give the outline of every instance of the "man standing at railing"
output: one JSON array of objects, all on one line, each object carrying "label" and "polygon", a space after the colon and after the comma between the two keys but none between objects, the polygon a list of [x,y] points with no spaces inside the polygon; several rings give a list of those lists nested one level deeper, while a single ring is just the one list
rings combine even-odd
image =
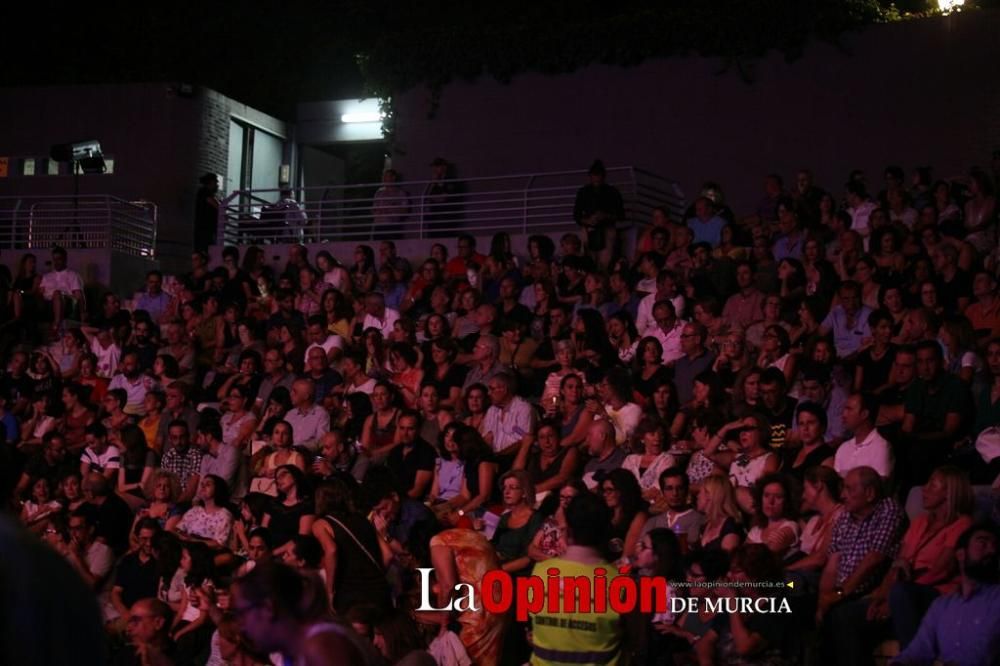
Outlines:
[{"label": "man standing at railing", "polygon": [[209,246],[217,242],[219,199],[218,200],[219,180],[217,175],[209,173],[200,178],[201,185],[196,195],[194,243],[195,251],[207,252]]},{"label": "man standing at railing", "polygon": [[423,218],[427,223],[424,232],[431,231],[425,235],[432,237],[438,237],[449,234],[441,232],[457,225],[459,216],[459,189],[456,183],[448,178],[450,166],[445,158],[437,157],[431,163],[432,178],[425,191]]},{"label": "man standing at railing", "polygon": [[280,194],[280,200],[274,205],[273,210],[281,214],[282,220],[287,228],[288,235],[298,243],[306,242],[306,231],[309,223],[307,214],[294,198],[291,189],[281,189]]},{"label": "man standing at railing", "polygon": [[382,186],[375,193],[372,212],[374,223],[372,231],[372,239],[397,238],[403,228],[403,223],[409,214],[410,208],[410,201],[408,193],[398,185],[399,173],[393,169],[388,169],[383,172]]},{"label": "man standing at railing", "polygon": [[625,217],[622,196],[616,188],[606,183],[606,170],[601,160],[596,160],[589,169],[590,183],[577,192],[574,208],[574,219],[586,232],[587,250],[603,270],[607,270],[611,263],[617,243],[617,232],[616,223]]},{"label": "man standing at railing", "polygon": [[67,315],[71,316],[74,312],[78,313],[81,321],[86,321],[87,315],[82,279],[78,273],[67,267],[67,254],[65,249],[57,246],[52,249],[52,270],[43,276],[40,284],[44,299],[52,304],[53,322],[51,333],[53,337],[57,337],[63,321]]}]

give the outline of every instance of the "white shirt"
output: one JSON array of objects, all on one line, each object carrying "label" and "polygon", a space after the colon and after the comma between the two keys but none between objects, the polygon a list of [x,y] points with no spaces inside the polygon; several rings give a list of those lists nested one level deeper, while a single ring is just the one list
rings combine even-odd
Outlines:
[{"label": "white shirt", "polygon": [[121,465],[121,455],[119,449],[113,445],[108,445],[105,451],[100,454],[96,453],[91,447],[87,447],[80,456],[81,463],[85,463],[90,465],[92,471],[98,471],[102,472],[111,469],[120,469]]},{"label": "white shirt", "polygon": [[40,283],[41,288],[45,299],[51,300],[55,291],[59,291],[65,296],[72,296],[74,291],[83,291],[83,284],[82,279],[79,274],[68,268],[61,271],[51,271],[43,276]]},{"label": "white shirt", "polygon": [[493,440],[492,447],[495,452],[500,452],[514,444],[533,432],[534,420],[534,412],[532,406],[526,401],[515,395],[505,409],[495,405],[487,409],[481,428],[482,434],[493,433]]},{"label": "white shirt", "polygon": [[851,469],[861,466],[868,466],[872,468],[883,478],[889,478],[893,468],[893,461],[891,449],[888,442],[873,428],[869,435],[859,442],[856,437],[846,441],[836,451],[834,462],[835,469],[843,478]]},{"label": "white shirt", "polygon": [[400,317],[399,312],[386,306],[382,321],[369,314],[366,315],[363,321],[363,330],[370,328],[374,328],[379,329],[382,333],[384,338],[388,338],[392,332],[395,323]]},{"label": "white shirt", "polygon": [[109,390],[116,389],[122,389],[126,391],[127,395],[127,402],[123,411],[129,414],[145,414],[144,402],[147,392],[153,389],[155,382],[149,375],[140,375],[134,384],[123,373],[118,373],[113,376],[109,384]]},{"label": "white shirt", "polygon": [[848,209],[852,219],[851,229],[856,231],[866,239],[870,233],[869,224],[869,218],[872,211],[877,207],[875,203],[871,201],[865,201],[855,208]]},{"label": "white shirt", "polygon": [[681,346],[681,338],[684,326],[684,322],[678,319],[673,328],[668,332],[664,332],[659,326],[646,334],[657,338],[661,344],[663,349],[662,359],[665,364],[669,364],[684,356]]},{"label": "white shirt", "polygon": [[329,413],[319,405],[313,404],[311,408],[304,412],[298,408],[294,407],[285,415],[285,421],[292,425],[293,437],[293,444],[297,446],[304,446],[312,451],[318,448],[319,439],[330,430],[330,424]]},{"label": "white shirt", "polygon": [[310,351],[315,348],[321,348],[327,356],[333,348],[342,350],[344,347],[344,342],[342,336],[331,334],[320,344],[314,343],[307,347],[304,358],[304,363],[308,364],[308,359]]},{"label": "white shirt", "polygon": [[629,401],[623,405],[619,410],[615,410],[609,405],[605,405],[605,410],[608,415],[611,422],[614,425],[616,442],[619,446],[623,445],[626,441],[634,432],[642,416],[642,408],[638,405]]},{"label": "white shirt", "polygon": [[[636,324],[637,330],[641,337],[652,335],[657,327],[655,320],[652,313],[655,303],[659,300],[655,292],[646,296],[641,299],[637,308]],[[678,317],[684,312],[685,300],[683,296],[679,294],[669,300],[674,305],[675,313]]]},{"label": "white shirt", "polygon": [[346,396],[358,392],[371,396],[376,385],[376,380],[372,378],[368,378],[365,382],[360,385],[356,385],[352,382],[347,382],[347,387],[344,392]]},{"label": "white shirt", "polygon": [[112,343],[107,349],[102,346],[95,336],[91,339],[90,348],[92,352],[97,358],[96,374],[100,377],[109,379],[113,376],[117,369],[120,361],[121,351],[117,343]]}]

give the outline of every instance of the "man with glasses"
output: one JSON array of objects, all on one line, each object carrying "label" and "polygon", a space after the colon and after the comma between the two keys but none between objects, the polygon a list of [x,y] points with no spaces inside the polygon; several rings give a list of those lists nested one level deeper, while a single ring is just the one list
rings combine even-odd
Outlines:
[{"label": "man with glasses", "polygon": [[462,234],[458,236],[457,245],[457,255],[448,261],[444,268],[445,277],[449,279],[464,279],[471,265],[474,264],[478,267],[482,267],[486,260],[485,256],[476,252],[476,241],[473,236],[466,234]]},{"label": "man with glasses", "polygon": [[128,614],[127,633],[131,641],[129,650],[120,655],[116,663],[123,664],[144,664],[160,665],[173,664],[174,646],[169,636],[173,613],[167,604],[153,597],[140,599],[133,604]]},{"label": "man with glasses", "polygon": [[272,392],[279,387],[283,387],[290,392],[296,377],[287,372],[285,354],[279,349],[271,348],[266,351],[263,359],[264,367],[264,378],[258,390],[255,402],[255,411],[259,413],[265,408]]},{"label": "man with glasses", "polygon": [[672,364],[684,355],[681,345],[681,338],[685,325],[677,318],[674,304],[669,300],[661,300],[654,305],[653,312],[655,327],[646,333],[658,339],[663,349],[662,358],[664,364]]},{"label": "man with glasses", "polygon": [[[528,402],[514,394],[514,379],[509,373],[501,372],[490,379],[488,384],[491,405],[485,414],[482,429],[485,434],[484,439],[493,448],[494,452],[511,462],[523,447],[530,446],[533,441],[534,423],[534,409]],[[505,466],[510,467],[509,461]]]},{"label": "man with glasses", "polygon": [[98,517],[98,510],[90,505],[82,505],[71,514],[68,521],[69,541],[56,541],[56,548],[69,562],[80,575],[86,584],[96,591],[100,590],[112,570],[114,563],[114,553],[108,545],[95,539],[95,534]]},{"label": "man with glasses", "polygon": [[644,534],[654,529],[664,528],[672,531],[686,540],[688,545],[697,541],[702,526],[704,522],[704,515],[690,506],[689,479],[683,467],[672,467],[663,471],[659,478],[659,486],[666,508],[663,512],[647,521],[643,529]]},{"label": "man with glasses", "polygon": [[848,280],[841,283],[838,293],[839,304],[832,308],[820,326],[820,335],[832,335],[838,358],[849,359],[859,352],[863,340],[872,337],[868,322],[871,309],[862,303],[862,292],[860,283]]},{"label": "man with glasses", "polygon": [[683,355],[676,360],[674,371],[674,381],[677,388],[677,396],[681,405],[685,405],[692,400],[693,380],[701,373],[712,368],[715,361],[715,354],[706,349],[705,344],[708,334],[706,327],[698,322],[691,322],[683,326],[680,338],[680,345]]},{"label": "man with glasses", "polygon": [[[119,561],[115,570],[114,580],[109,598],[111,619],[115,629],[120,631],[129,620],[131,608],[141,600],[148,597],[156,597],[158,588],[159,570],[153,547],[154,540],[161,530],[159,523],[153,518],[143,518],[137,522],[135,531],[138,547]],[[114,614],[120,620],[115,622]]]},{"label": "man with glasses", "polygon": [[504,370],[503,366],[498,362],[499,350],[499,341],[494,335],[480,335],[472,351],[473,366],[467,375],[462,387],[463,395],[470,386],[477,384],[487,385],[491,379]]}]

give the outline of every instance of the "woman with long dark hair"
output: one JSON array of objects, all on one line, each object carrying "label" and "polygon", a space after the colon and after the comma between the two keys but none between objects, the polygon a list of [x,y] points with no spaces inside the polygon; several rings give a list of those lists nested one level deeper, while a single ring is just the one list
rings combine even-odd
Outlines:
[{"label": "woman with long dark hair", "polygon": [[647,504],[643,499],[641,489],[634,475],[626,469],[616,469],[607,474],[601,482],[600,489],[606,506],[611,510],[612,516],[608,551],[612,561],[631,561],[635,558],[642,529],[648,519]]},{"label": "woman with long dark hair", "polygon": [[294,536],[310,534],[314,518],[314,504],[309,494],[308,482],[303,470],[294,465],[283,465],[276,471],[277,498],[264,513],[262,526],[268,528],[272,535],[274,548],[273,553],[275,557],[280,557],[292,548]]},{"label": "woman with long dark hair", "polygon": [[634,358],[635,369],[633,382],[635,391],[639,396],[650,396],[656,387],[664,384],[672,379],[672,374],[663,363],[663,349],[660,340],[653,336],[646,336],[639,341]]},{"label": "woman with long dark hair", "polygon": [[356,509],[351,489],[343,480],[335,478],[320,485],[316,491],[316,519],[310,531],[319,541],[323,549],[323,566],[326,592],[332,607],[341,614],[359,603],[373,604],[382,611],[389,607],[389,587],[386,580],[376,533],[370,522]]},{"label": "woman with long dark hair", "polygon": [[354,260],[355,262],[350,271],[350,275],[354,292],[359,295],[366,294],[372,291],[377,277],[375,266],[375,254],[372,248],[366,245],[358,245],[354,251]]},{"label": "woman with long dark hair", "polygon": [[576,468],[577,452],[576,447],[569,447],[561,445],[560,424],[554,420],[544,419],[537,424],[535,431],[535,440],[538,447],[524,448],[520,450],[512,468],[526,470],[531,478],[537,497],[563,485],[570,477]]}]

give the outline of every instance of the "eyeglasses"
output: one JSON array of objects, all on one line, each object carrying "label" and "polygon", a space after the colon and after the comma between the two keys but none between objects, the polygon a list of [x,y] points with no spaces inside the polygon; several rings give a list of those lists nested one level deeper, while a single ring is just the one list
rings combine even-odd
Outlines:
[{"label": "eyeglasses", "polygon": [[130,614],[127,624],[134,625],[145,619],[152,619],[156,617],[152,615],[146,615]]}]

